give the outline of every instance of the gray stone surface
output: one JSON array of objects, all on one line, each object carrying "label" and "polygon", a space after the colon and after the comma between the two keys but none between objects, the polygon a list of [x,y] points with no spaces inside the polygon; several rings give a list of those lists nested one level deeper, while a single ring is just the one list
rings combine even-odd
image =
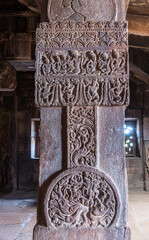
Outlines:
[{"label": "gray stone surface", "polygon": [[98,131],[99,131],[98,135],[99,159],[99,168],[108,175],[109,175],[114,182],[117,187],[120,196],[121,206],[122,207],[120,213],[118,226],[125,226],[126,223],[127,225],[127,186],[126,165],[124,151],[124,121],[125,107],[108,107],[104,108],[98,108]]},{"label": "gray stone surface", "polygon": [[1,194],[0,197],[0,240],[32,240],[32,236],[33,226],[35,225],[36,219],[36,192],[14,191],[14,192],[7,194]]},{"label": "gray stone surface", "polygon": [[[89,13],[89,9],[90,8],[92,12],[93,8],[94,9],[96,14],[91,16],[94,19],[98,21],[102,16],[102,20],[107,20],[107,19],[111,20],[114,14],[114,19],[112,20],[124,20],[126,15],[127,7],[129,0],[117,0],[107,1],[109,0],[103,1],[97,1],[98,6],[98,10],[100,14],[98,16],[95,6],[97,5],[92,1],[87,1],[89,0],[79,2],[78,0],[74,1],[75,0],[66,0],[64,1],[64,5],[62,7],[62,1],[57,2],[59,1],[46,0],[42,1],[43,0],[36,0],[39,10],[41,14],[41,21],[47,21],[49,16],[49,19],[51,19],[51,6],[55,4],[54,8],[57,8],[55,11],[56,16],[58,14],[57,10],[58,8],[61,18],[61,20],[67,18],[71,17],[71,19],[78,21],[83,19],[86,17],[90,17]],[[80,12],[83,8],[83,15],[81,19]],[[87,7],[88,3],[90,5],[88,9]],[[47,4],[48,6],[48,15],[47,12]],[[61,11],[65,11],[62,15]],[[110,16],[108,18],[107,14],[108,15]],[[53,4],[51,3],[54,2]]]},{"label": "gray stone surface", "polygon": [[62,127],[61,123],[62,121],[62,108],[41,108],[41,127],[40,140],[41,138],[40,145],[40,159],[39,180],[39,185],[41,186],[44,182],[46,180],[53,174],[61,170],[62,168],[62,137],[61,139]]},{"label": "gray stone surface", "polygon": [[[75,240],[80,239],[87,240],[130,240],[130,230],[127,224],[127,198],[126,165],[124,155],[124,134],[123,130],[125,106],[129,103],[128,58],[127,24],[124,20],[125,1],[105,0],[89,1],[67,0],[63,1],[55,0],[49,0],[47,8],[49,23],[41,23],[37,31],[35,98],[36,105],[41,107],[41,149],[39,179],[38,210],[37,224],[34,229],[34,240]],[[58,106],[62,108],[52,108]]]},{"label": "gray stone surface", "polygon": [[[5,222],[3,226],[0,225],[0,240],[32,240],[33,228],[36,222],[36,205],[35,198],[36,192],[24,192],[16,191],[12,193],[0,195],[0,213],[6,213],[8,217]],[[132,240],[148,240],[149,232],[148,224],[149,220],[149,193],[141,190],[134,190],[129,193],[129,222],[131,228],[132,236]],[[23,224],[23,229],[21,224],[14,224],[8,225],[9,217],[11,218],[14,214],[19,223],[20,213],[26,215],[26,213],[33,214],[32,218],[27,224]],[[29,205],[24,208],[21,208],[17,206],[20,201],[29,201],[34,202],[34,206],[30,207]],[[43,232],[47,232],[48,231],[45,227],[40,227]],[[24,222],[27,220],[24,218]],[[13,199],[15,195],[15,200]],[[88,235],[87,238],[88,240]],[[67,240],[69,239],[64,239]]]}]

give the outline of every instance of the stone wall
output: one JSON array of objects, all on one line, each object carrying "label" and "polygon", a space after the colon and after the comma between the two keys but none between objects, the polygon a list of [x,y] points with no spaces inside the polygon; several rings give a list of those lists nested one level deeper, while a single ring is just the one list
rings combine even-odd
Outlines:
[{"label": "stone wall", "polygon": [[4,94],[1,93],[0,98],[0,190],[5,191],[12,188],[16,188],[17,183],[16,180],[17,173],[15,153],[16,153],[15,148],[16,147],[15,140],[16,139],[15,132],[15,106],[14,102],[15,96],[14,98],[14,93],[10,93]]},{"label": "stone wall", "polygon": [[[15,1],[1,1],[0,6],[0,82],[0,121],[1,131],[0,138],[0,170],[1,168],[0,184],[1,190],[9,190],[13,188],[26,189],[37,189],[38,169],[38,160],[31,159],[30,151],[31,133],[31,118],[39,117],[39,111],[35,108],[34,101],[34,72],[25,72],[28,71],[32,71],[32,68],[30,60],[35,58],[35,31],[39,21],[39,14],[30,11],[24,6]],[[10,59],[11,63],[7,63]],[[29,66],[27,70],[27,66]]]},{"label": "stone wall", "polygon": [[[138,138],[139,146],[139,154],[135,157],[132,158],[128,157],[126,158],[127,162],[128,182],[129,189],[141,188],[148,189],[148,182],[149,180],[147,158],[148,155],[147,151],[148,147],[148,140],[147,136],[149,135],[148,128],[146,125],[149,115],[149,100],[148,102],[149,97],[149,93],[148,88],[145,87],[144,84],[139,84],[139,85],[132,81],[130,83],[130,103],[127,109],[126,110],[126,118],[133,118],[138,120],[139,128],[139,140]],[[140,63],[145,70],[146,66],[146,62],[143,58],[142,61],[144,61],[144,65],[142,64],[141,59],[139,59],[138,55],[134,55],[135,60],[136,64],[140,61]]]},{"label": "stone wall", "polygon": [[19,73],[18,76],[18,85],[16,93],[17,99],[16,121],[17,133],[16,131],[17,137],[17,152],[18,174],[18,185],[19,189],[35,189],[37,188],[38,176],[38,165],[39,159],[31,159],[31,119],[34,118],[39,118],[40,116],[39,111],[36,107],[35,109],[34,98],[34,73]]},{"label": "stone wall", "polygon": [[31,159],[31,118],[40,118],[39,111],[36,107],[35,109],[34,100],[34,73],[17,73],[17,87],[15,91],[10,93],[4,92],[0,94],[1,105],[0,116],[0,128],[1,132],[0,139],[0,166],[1,171],[0,180],[0,187],[2,191],[5,191],[16,188],[23,189],[37,189],[38,175],[38,159]]}]

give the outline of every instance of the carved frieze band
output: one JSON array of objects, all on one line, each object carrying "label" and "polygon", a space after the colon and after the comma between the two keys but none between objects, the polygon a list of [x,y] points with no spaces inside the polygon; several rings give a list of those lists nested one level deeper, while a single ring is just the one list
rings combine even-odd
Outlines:
[{"label": "carved frieze band", "polygon": [[119,198],[117,192],[117,190],[111,180],[104,174],[95,169],[86,167],[80,167],[67,170],[60,175],[52,182],[47,191],[45,201],[45,214],[48,227],[89,227],[94,228],[102,227],[106,228],[113,224],[116,219],[118,215],[119,207]]},{"label": "carved frieze band", "polygon": [[69,22],[57,23],[42,23],[37,31],[37,47],[36,56],[37,60],[36,65],[36,92],[35,90],[36,104],[39,106],[51,106],[94,105],[105,105],[127,105],[129,100],[128,75],[127,27],[126,22],[100,22],[96,23],[90,22],[85,23]]},{"label": "carved frieze band", "polygon": [[127,68],[127,49],[120,50],[122,49],[114,49],[112,50],[91,50],[85,51],[77,50],[49,51],[45,52],[39,51],[38,54],[38,63],[37,76],[79,76],[77,75],[86,76],[104,76],[102,75],[109,76],[109,75],[116,76],[126,76],[128,71]]},{"label": "carved frieze band", "polygon": [[76,107],[68,107],[67,110],[67,122],[68,144],[68,167],[85,166],[93,166],[93,167],[97,166],[96,153],[96,108],[94,107],[89,106],[85,107],[78,107],[74,106]]},{"label": "carved frieze band", "polygon": [[112,105],[115,106],[127,105],[129,97],[129,87],[127,78],[121,78],[117,77],[113,78],[101,77],[102,78],[94,77],[87,77],[89,78],[81,77],[82,78],[76,77],[61,77],[57,76],[57,77],[50,78],[42,77],[36,78],[35,100],[37,106],[74,106],[72,105],[85,106],[89,105],[92,106],[101,106],[99,105],[108,106]]},{"label": "carved frieze band", "polygon": [[36,37],[37,39],[37,49],[46,48],[50,49],[57,48],[75,48],[98,47],[104,48],[119,47],[127,48],[128,44],[128,29],[127,22],[116,22],[112,21],[108,22],[76,22],[70,21],[72,22],[59,22],[41,23],[37,31]]}]

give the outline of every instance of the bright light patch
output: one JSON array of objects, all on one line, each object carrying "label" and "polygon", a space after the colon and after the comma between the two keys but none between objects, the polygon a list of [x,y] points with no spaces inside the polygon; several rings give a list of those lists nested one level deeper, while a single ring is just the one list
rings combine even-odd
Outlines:
[{"label": "bright light patch", "polygon": [[134,146],[135,146],[134,142],[135,138],[135,125],[133,121],[131,125],[131,122],[127,122],[127,120],[124,126],[125,142],[125,150],[126,156],[134,156],[135,154]]}]

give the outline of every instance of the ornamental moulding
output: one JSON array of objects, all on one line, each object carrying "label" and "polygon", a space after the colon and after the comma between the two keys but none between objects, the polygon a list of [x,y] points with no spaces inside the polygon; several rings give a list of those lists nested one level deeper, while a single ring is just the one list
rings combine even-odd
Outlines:
[{"label": "ornamental moulding", "polygon": [[118,106],[127,105],[129,101],[128,76],[128,55],[127,26],[127,22],[88,22],[84,23],[68,22],[55,22],[53,23],[42,23],[37,31],[36,66],[36,87],[35,91],[36,105],[39,106],[64,106],[81,105],[98,106],[102,105],[107,106]]}]

